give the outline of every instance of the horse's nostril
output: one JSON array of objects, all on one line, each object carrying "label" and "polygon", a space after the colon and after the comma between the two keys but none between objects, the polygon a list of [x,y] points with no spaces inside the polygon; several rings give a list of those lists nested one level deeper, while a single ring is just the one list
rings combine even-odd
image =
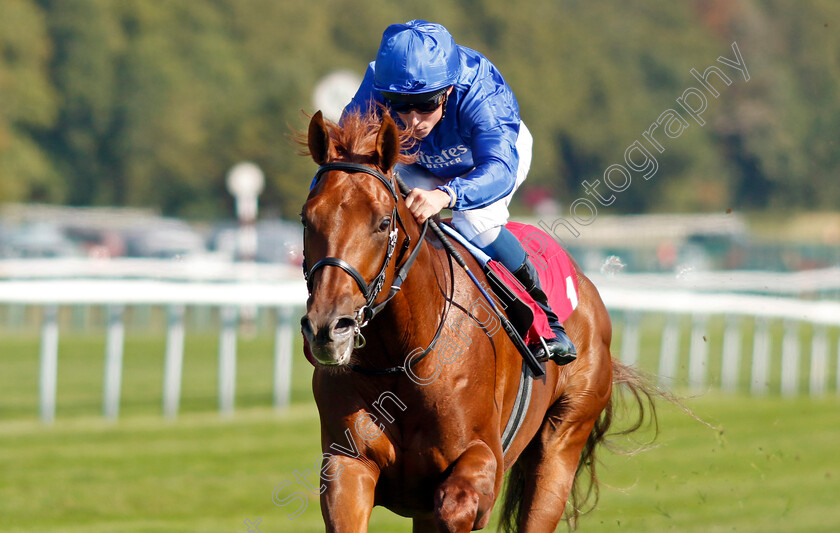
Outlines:
[{"label": "horse's nostril", "polygon": [[354,319],[350,317],[341,317],[336,323],[334,329],[334,333],[339,335],[343,335],[348,333],[354,328],[356,323]]},{"label": "horse's nostril", "polygon": [[312,335],[313,331],[312,329],[311,322],[307,316],[301,317],[301,330],[304,335]]}]

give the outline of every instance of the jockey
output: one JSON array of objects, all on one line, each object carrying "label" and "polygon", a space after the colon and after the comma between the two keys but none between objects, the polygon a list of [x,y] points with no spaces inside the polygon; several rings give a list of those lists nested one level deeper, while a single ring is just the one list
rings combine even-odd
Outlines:
[{"label": "jockey", "polygon": [[404,24],[392,24],[384,32],[376,60],[370,64],[360,87],[344,113],[365,109],[373,102],[384,104],[419,140],[416,163],[397,166],[396,170],[412,190],[406,199],[406,205],[420,224],[446,207],[452,209],[454,227],[471,242],[514,274],[546,314],[555,338],[545,339],[549,354],[541,345],[533,347],[538,358],[550,358],[563,365],[575,359],[576,350],[549,304],[540,282],[537,271],[521,244],[505,226],[509,217],[508,206],[514,193],[526,177],[531,161],[532,137],[519,116],[517,100],[496,67],[480,53],[456,44],[448,31],[441,25],[414,19]]}]

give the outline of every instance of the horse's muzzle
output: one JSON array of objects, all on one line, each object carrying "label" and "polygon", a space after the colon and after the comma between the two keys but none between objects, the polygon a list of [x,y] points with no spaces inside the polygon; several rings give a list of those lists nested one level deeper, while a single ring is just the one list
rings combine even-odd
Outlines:
[{"label": "horse's muzzle", "polygon": [[349,360],[353,350],[356,324],[354,317],[347,315],[332,317],[325,317],[321,320],[311,319],[309,313],[301,319],[301,330],[309,344],[313,356],[320,364],[333,366],[346,364]]}]

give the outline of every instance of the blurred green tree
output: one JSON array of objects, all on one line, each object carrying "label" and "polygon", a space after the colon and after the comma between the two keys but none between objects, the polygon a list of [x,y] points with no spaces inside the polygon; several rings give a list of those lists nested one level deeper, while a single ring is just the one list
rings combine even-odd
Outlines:
[{"label": "blurred green tree", "polygon": [[0,202],[28,200],[62,201],[64,197],[63,183],[59,178],[49,154],[40,147],[36,139],[41,133],[49,130],[55,123],[59,99],[49,79],[47,68],[51,47],[43,14],[34,0],[14,0],[4,3],[0,20]]},{"label": "blurred green tree", "polygon": [[694,123],[677,139],[666,139],[657,174],[648,181],[637,177],[609,208],[611,212],[718,211],[730,208],[837,208],[840,190],[834,183],[840,164],[835,138],[840,126],[840,85],[838,21],[840,2],[825,0],[797,4],[776,0],[719,0],[612,2],[601,0],[527,0],[515,5],[499,0],[431,1],[409,7],[384,0],[312,0],[308,2],[213,0],[186,2],[175,0],[9,0],[0,19],[0,201],[41,200],[71,203],[157,206],[165,213],[203,218],[233,215],[232,201],[223,185],[226,172],[237,161],[252,160],[265,170],[268,185],[260,200],[264,210],[293,219],[305,197],[314,166],[289,139],[290,129],[305,129],[315,83],[333,70],[350,68],[360,74],[374,57],[382,31],[388,24],[420,17],[447,25],[457,42],[485,53],[499,68],[516,93],[523,117],[535,137],[534,161],[526,187],[546,189],[564,204],[584,195],[582,181],[598,179],[611,164],[622,162],[624,151],[689,87],[700,85],[688,72],[694,67],[701,72],[720,56],[731,57],[730,43],[737,41],[752,78],[738,78],[708,105],[703,128]]}]

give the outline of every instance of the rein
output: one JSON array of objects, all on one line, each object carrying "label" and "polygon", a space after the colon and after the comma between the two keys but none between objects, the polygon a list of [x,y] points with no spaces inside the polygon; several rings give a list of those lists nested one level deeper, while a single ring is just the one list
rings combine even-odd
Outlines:
[{"label": "rein", "polygon": [[[434,347],[443,329],[452,301],[454,294],[454,276],[452,260],[449,256],[451,286],[450,295],[446,300],[447,304],[442,314],[440,322],[433,338],[425,350],[413,357],[411,361],[408,365],[408,368],[412,368],[418,363],[423,360]],[[356,365],[347,365],[353,370],[363,374],[375,376],[390,375],[402,373],[406,372],[406,367],[401,365],[390,367],[383,369],[372,369]],[[419,248],[419,242],[417,247]]]},{"label": "rein", "polygon": [[[312,293],[314,274],[323,267],[332,266],[340,268],[352,277],[361,290],[366,302],[362,307],[356,310],[354,331],[355,337],[354,349],[365,347],[366,341],[360,330],[375,316],[382,311],[389,301],[398,293],[420,250],[430,221],[428,219],[423,223],[418,242],[408,257],[396,273],[388,294],[380,304],[373,305],[383,287],[387,269],[395,250],[399,231],[394,221],[401,227],[406,235],[396,262],[398,264],[410,246],[411,239],[397,209],[398,199],[397,193],[390,179],[375,168],[360,164],[348,162],[332,162],[320,166],[314,177],[314,184],[326,173],[335,170],[351,173],[363,173],[373,176],[386,186],[395,201],[385,257],[379,272],[368,284],[358,270],[341,258],[333,257],[326,257],[318,261],[307,271],[305,255],[302,267],[309,294]],[[369,375],[387,375],[405,372],[405,366],[397,366],[384,369],[370,369],[356,365],[348,365],[352,370]],[[430,352],[440,335],[449,309],[448,304],[434,337],[427,348],[410,362],[410,368],[419,362]],[[446,301],[451,303],[451,298]]]}]

